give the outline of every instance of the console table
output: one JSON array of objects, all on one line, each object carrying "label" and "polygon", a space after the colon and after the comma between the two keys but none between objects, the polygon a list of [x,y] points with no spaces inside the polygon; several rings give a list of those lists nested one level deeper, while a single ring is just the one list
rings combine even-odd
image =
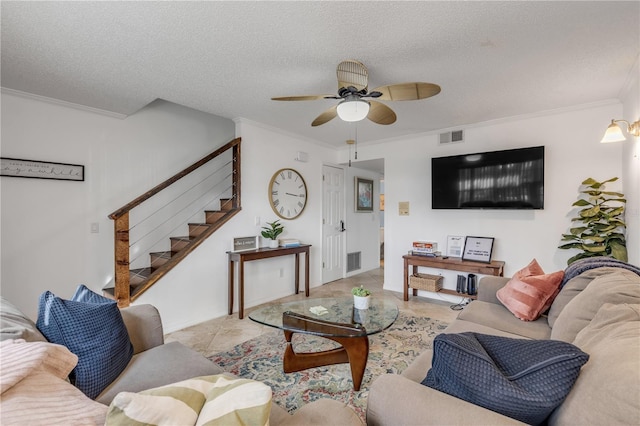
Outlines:
[{"label": "console table", "polygon": [[262,248],[237,252],[227,252],[228,256],[228,287],[229,315],[232,315],[234,296],[234,262],[238,262],[239,267],[238,269],[239,319],[243,319],[244,315],[244,262],[294,254],[295,256],[295,294],[299,293],[299,259],[300,253],[305,253],[305,296],[309,298],[309,248],[312,246],[307,244],[294,247]]},{"label": "console table", "polygon": [[[408,302],[409,290],[409,276],[414,274],[418,266],[458,271],[479,274],[498,276],[503,276],[505,261],[494,260],[489,263],[485,263],[462,260],[459,258],[453,258],[433,257],[413,255],[404,255],[404,300]],[[456,295],[474,298],[475,297],[459,293],[453,290],[442,289],[438,291],[445,294]],[[417,290],[413,288],[413,295],[417,296]],[[410,265],[413,269],[409,272]]]}]

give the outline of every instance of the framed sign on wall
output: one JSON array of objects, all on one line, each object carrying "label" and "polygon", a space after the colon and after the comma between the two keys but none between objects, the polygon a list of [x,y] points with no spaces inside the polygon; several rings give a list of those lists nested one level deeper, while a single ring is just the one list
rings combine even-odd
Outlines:
[{"label": "framed sign on wall", "polygon": [[9,158],[0,158],[0,176],[62,180],[84,181],[84,166],[80,165],[29,160]]}]

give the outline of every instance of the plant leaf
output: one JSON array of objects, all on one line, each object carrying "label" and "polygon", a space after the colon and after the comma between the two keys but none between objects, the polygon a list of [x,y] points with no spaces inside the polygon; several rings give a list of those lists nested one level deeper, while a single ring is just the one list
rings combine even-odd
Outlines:
[{"label": "plant leaf", "polygon": [[610,241],[611,253],[611,254],[614,258],[622,261],[627,262],[628,260],[627,250],[625,245],[620,243],[616,240],[612,240],[614,241]]},{"label": "plant leaf", "polygon": [[600,213],[600,208],[599,206],[595,206],[593,207],[588,209],[584,209],[579,213],[581,217],[587,218],[589,217],[593,217]]},{"label": "plant leaf", "polygon": [[583,244],[582,247],[586,252],[595,253],[601,253],[606,252],[606,246],[602,244]]},{"label": "plant leaf", "polygon": [[586,200],[582,199],[580,199],[578,200],[571,205],[576,206],[583,206],[592,205],[592,203],[590,203]]},{"label": "plant leaf", "polygon": [[558,248],[563,249],[571,249],[573,248],[578,249],[582,249],[583,246],[582,243],[568,243],[570,244],[565,244],[558,247]]},{"label": "plant leaf", "polygon": [[571,235],[579,235],[589,228],[585,227],[574,227],[576,228],[571,228],[570,231]]}]

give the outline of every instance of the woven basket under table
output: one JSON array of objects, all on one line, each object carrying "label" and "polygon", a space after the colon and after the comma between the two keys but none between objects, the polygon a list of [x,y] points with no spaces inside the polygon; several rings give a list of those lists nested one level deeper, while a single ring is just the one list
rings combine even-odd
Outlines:
[{"label": "woven basket under table", "polygon": [[409,287],[414,289],[435,292],[439,291],[442,287],[443,277],[439,275],[424,274],[416,273],[409,277]]}]

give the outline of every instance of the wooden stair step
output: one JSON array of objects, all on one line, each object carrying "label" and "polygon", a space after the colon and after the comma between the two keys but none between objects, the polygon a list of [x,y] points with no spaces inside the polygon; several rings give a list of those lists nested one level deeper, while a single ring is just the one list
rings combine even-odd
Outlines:
[{"label": "wooden stair step", "polygon": [[210,228],[210,224],[206,223],[190,223],[188,224],[189,230],[189,236],[192,237],[196,237],[200,235],[205,231]]},{"label": "wooden stair step", "polygon": [[233,210],[234,206],[233,205],[233,199],[220,199],[220,210],[225,211]]},{"label": "wooden stair step", "polygon": [[143,268],[130,270],[130,286],[134,287],[136,286],[148,278],[152,271],[150,267]]},{"label": "wooden stair step", "polygon": [[191,241],[194,238],[187,236],[181,236],[177,237],[170,237],[171,245],[171,252],[175,253],[178,252],[188,246]]},{"label": "wooden stair step", "polygon": [[205,211],[205,222],[208,224],[214,224],[219,220],[223,218],[227,215],[229,211]]},{"label": "wooden stair step", "polygon": [[150,268],[153,272],[159,267],[165,264],[172,256],[172,251],[165,251],[163,252],[156,252],[150,253]]},{"label": "wooden stair step", "polygon": [[[141,283],[148,278],[152,271],[151,268],[145,268],[135,269],[129,271],[130,283],[129,288],[130,294],[134,294],[135,290],[138,286]],[[101,289],[104,296],[115,300],[115,287],[109,287]]]}]

